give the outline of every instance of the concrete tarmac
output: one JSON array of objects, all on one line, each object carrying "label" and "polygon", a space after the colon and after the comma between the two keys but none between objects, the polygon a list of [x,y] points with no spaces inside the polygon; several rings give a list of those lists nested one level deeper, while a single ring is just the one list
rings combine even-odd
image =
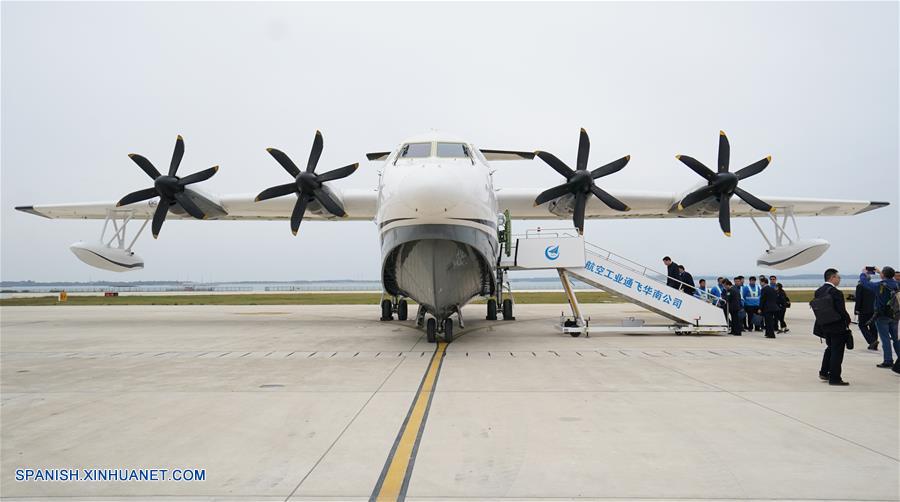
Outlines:
[{"label": "concrete tarmac", "polygon": [[[633,499],[900,500],[900,375],[875,367],[882,354],[869,351],[856,331],[856,350],[846,352],[844,375],[851,387],[830,387],[816,377],[823,347],[811,333],[811,314],[799,303],[787,314],[792,332],[770,341],[757,332],[742,337],[608,334],[573,339],[554,330],[562,305],[521,305],[515,322],[484,321],[484,305],[466,307],[466,324],[434,372],[434,393],[421,389],[436,349],[410,321],[378,322],[378,306],[4,307],[0,313],[0,493],[6,501],[62,497],[117,500],[366,500],[373,496],[417,396],[430,397],[402,495],[411,500]],[[16,481],[17,468],[205,469],[205,481]],[[582,305],[595,324],[636,316],[658,324],[666,321],[629,304]]]}]

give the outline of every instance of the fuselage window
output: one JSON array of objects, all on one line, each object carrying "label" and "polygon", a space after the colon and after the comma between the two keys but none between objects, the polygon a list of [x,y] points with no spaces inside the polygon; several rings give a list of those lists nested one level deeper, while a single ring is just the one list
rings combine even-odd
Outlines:
[{"label": "fuselage window", "polygon": [[426,158],[431,156],[431,143],[409,143],[402,147],[400,155],[401,158]]},{"label": "fuselage window", "polygon": [[460,143],[449,143],[437,142],[437,157],[442,158],[470,158],[468,147],[464,144]]}]

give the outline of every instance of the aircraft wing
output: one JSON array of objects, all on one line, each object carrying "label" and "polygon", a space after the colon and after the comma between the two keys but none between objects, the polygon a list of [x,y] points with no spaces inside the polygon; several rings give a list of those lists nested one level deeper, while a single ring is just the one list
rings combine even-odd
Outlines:
[{"label": "aircraft wing", "polygon": [[[285,196],[255,203],[256,193],[216,196],[193,190],[215,206],[212,211],[204,207],[210,219],[225,220],[286,220],[290,218],[296,200],[296,196]],[[60,204],[38,204],[30,206],[17,206],[17,210],[53,219],[105,219],[109,210],[131,210],[133,219],[148,219],[152,217],[158,203],[158,197],[153,199],[116,208],[117,201],[112,201]],[[303,220],[372,220],[375,216],[377,194],[376,190],[331,188],[341,200],[347,214],[347,218],[336,218],[324,211],[308,211]],[[166,219],[195,219],[185,213],[179,214],[171,212]]]},{"label": "aircraft wing", "polygon": [[[614,211],[592,195],[588,201],[585,214],[586,219],[643,218],[696,218],[700,217],[717,218],[718,212],[698,204],[699,208],[689,208],[683,211],[676,209],[683,193],[632,191],[610,191],[609,193],[631,208],[626,212]],[[760,196],[760,198],[776,208],[776,214],[790,210],[796,216],[846,216],[855,215],[889,205],[889,203],[864,200],[848,200],[769,196]],[[552,211],[555,200],[535,207],[534,200],[543,189],[504,189],[496,190],[500,210],[508,209],[514,219],[569,219],[572,215],[567,211]],[[730,212],[732,217],[766,216],[763,212],[757,211],[735,196],[731,199]]]}]

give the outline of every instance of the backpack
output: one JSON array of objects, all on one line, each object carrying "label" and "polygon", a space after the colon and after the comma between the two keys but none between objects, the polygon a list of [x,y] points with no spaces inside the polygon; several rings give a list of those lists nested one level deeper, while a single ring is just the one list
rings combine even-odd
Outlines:
[{"label": "backpack", "polygon": [[892,319],[898,319],[900,316],[900,290],[895,290],[886,286],[883,282],[879,288],[879,295],[886,300],[885,301],[881,311],[879,313],[880,316],[888,317]]}]

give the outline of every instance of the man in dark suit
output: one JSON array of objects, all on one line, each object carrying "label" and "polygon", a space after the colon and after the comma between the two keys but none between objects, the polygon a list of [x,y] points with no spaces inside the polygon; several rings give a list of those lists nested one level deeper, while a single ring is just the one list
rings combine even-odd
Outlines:
[{"label": "man in dark suit", "polygon": [[776,316],[780,308],[778,304],[778,297],[777,292],[773,286],[769,282],[767,278],[763,277],[760,279],[762,287],[760,298],[760,309],[764,317],[765,323],[765,338],[775,338]]},{"label": "man in dark suit", "polygon": [[684,292],[690,295],[694,295],[695,291],[695,285],[693,277],[690,273],[686,271],[683,265],[678,265],[677,267],[679,274],[678,280],[683,284],[679,285]]},{"label": "man in dark suit", "polygon": [[666,282],[667,286],[677,289],[680,289],[680,274],[677,263],[673,262],[669,256],[665,256],[663,259],[663,263],[667,266],[667,280]]},{"label": "man in dark suit", "polygon": [[[860,331],[867,342],[869,350],[878,351],[878,335],[874,327],[874,323],[870,328],[870,323],[874,314],[875,292],[864,286],[862,282],[858,282],[855,293],[855,305],[854,312],[857,316],[857,324]],[[867,269],[865,273],[872,273]]]},{"label": "man in dark suit", "polygon": [[836,269],[829,268],[824,273],[825,283],[815,291],[814,298],[820,298],[828,295],[832,300],[835,311],[841,316],[840,320],[826,324],[814,323],[814,333],[825,340],[827,347],[824,352],[819,375],[820,379],[828,381],[830,385],[850,385],[841,379],[841,368],[844,352],[850,333],[849,327],[851,318],[846,309],[843,294],[836,288],[840,283],[840,275]]},{"label": "man in dark suit", "polygon": [[740,312],[742,308],[740,293],[737,288],[732,283],[732,282],[726,279],[723,283],[725,290],[724,300],[730,316],[731,324],[731,335],[736,336],[741,336],[743,325],[740,316]]}]

